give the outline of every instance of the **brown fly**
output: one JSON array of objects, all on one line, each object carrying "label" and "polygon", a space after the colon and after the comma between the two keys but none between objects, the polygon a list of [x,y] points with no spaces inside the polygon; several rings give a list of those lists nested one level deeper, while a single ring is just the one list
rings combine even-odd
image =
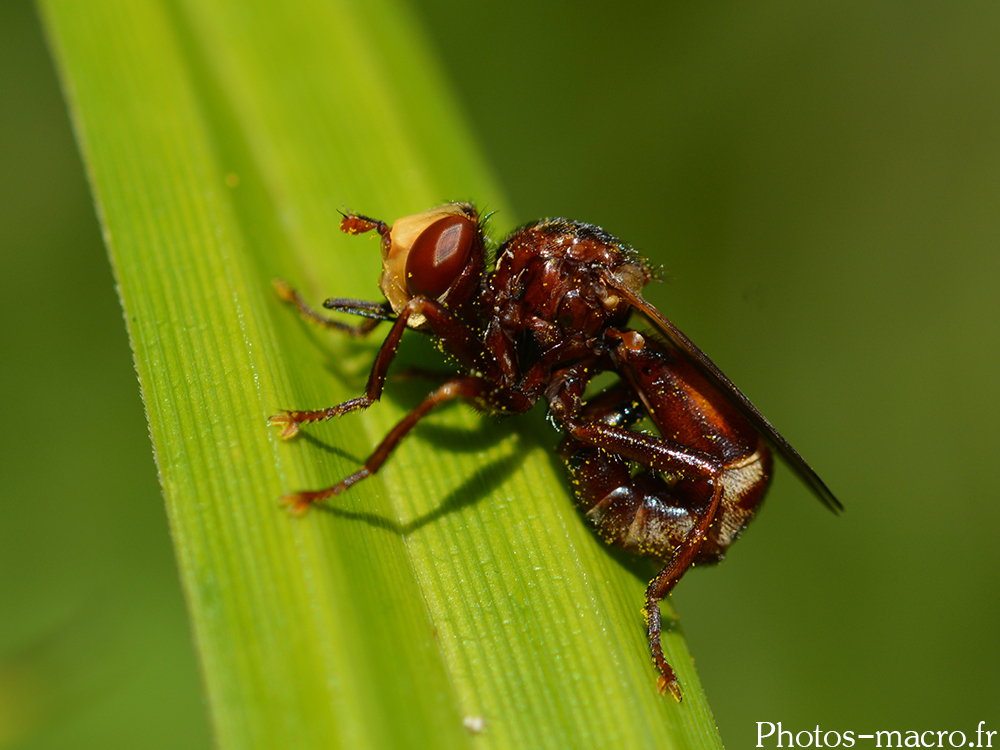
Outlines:
[{"label": "brown fly", "polygon": [[[270,418],[285,439],[293,437],[304,423],[342,416],[378,401],[403,332],[409,328],[432,335],[462,370],[434,390],[387,434],[360,469],[329,488],[295,493],[282,498],[294,514],[304,513],[312,503],[335,496],[379,470],[403,437],[438,404],[462,399],[486,414],[521,414],[544,398],[550,419],[566,433],[558,449],[567,463],[578,506],[605,541],[665,563],[646,590],[644,611],[659,690],[681,700],[680,686],[661,649],[659,603],[693,564],[718,562],[747,525],[767,491],[772,469],[771,446],[777,450],[831,511],[842,506],[814,471],[733,383],[670,320],[642,298],[640,291],[652,276],[649,267],[634,251],[597,226],[561,219],[545,219],[517,229],[498,247],[490,270],[483,219],[470,203],[449,203],[389,224],[354,213],[343,216],[341,230],[352,235],[375,231],[380,236],[383,267],[380,283],[386,302],[329,298],[323,307],[366,319],[352,326],[314,311],[285,281],[274,282],[279,294],[307,319],[354,336],[365,336],[383,320],[392,324],[376,358],[363,395],[325,409],[283,412]],[[618,374],[618,382],[588,400],[583,396],[593,377],[607,370]],[[629,320],[636,311],[654,327],[652,335],[629,328]],[[636,429],[648,417],[659,435]]]}]

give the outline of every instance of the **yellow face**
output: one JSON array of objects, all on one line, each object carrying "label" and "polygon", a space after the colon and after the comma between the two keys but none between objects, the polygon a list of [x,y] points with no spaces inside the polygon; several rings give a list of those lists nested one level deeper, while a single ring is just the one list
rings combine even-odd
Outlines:
[{"label": "yellow face", "polygon": [[[451,202],[417,214],[397,219],[391,227],[388,252],[383,246],[383,270],[380,280],[380,287],[395,312],[399,313],[414,296],[427,297],[445,303],[454,281],[460,276],[472,257],[476,244],[480,243],[478,217],[471,205]],[[417,328],[424,322],[421,315],[412,315],[408,325]]]}]

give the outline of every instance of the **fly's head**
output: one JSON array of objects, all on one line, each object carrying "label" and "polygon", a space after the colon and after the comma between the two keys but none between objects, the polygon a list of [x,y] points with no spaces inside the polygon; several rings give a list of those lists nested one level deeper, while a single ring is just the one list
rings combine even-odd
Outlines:
[{"label": "fly's head", "polygon": [[[436,300],[446,307],[460,309],[474,298],[485,269],[486,252],[480,216],[473,205],[455,202],[442,205],[417,214],[397,219],[391,227],[381,232],[383,269],[380,279],[380,288],[397,315],[415,296]],[[354,234],[371,228],[362,217],[347,215],[341,223],[341,230]],[[426,320],[420,314],[411,314],[407,324],[412,328],[424,327]]]}]

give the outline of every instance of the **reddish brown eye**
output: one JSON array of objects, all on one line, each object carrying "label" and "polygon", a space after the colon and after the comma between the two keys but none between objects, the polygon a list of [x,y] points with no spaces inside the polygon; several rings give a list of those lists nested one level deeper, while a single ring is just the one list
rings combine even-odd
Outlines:
[{"label": "reddish brown eye", "polygon": [[438,298],[448,289],[465,267],[469,259],[477,231],[476,224],[464,215],[449,215],[436,220],[420,233],[411,247],[406,262],[406,283],[411,295]]}]

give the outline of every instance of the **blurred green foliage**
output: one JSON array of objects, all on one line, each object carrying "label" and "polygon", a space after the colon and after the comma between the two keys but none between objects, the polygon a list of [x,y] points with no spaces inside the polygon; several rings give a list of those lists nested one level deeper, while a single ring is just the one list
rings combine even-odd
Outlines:
[{"label": "blurred green foliage", "polygon": [[[665,282],[649,295],[740,384],[837,492],[849,510],[839,520],[829,516],[783,468],[762,513],[722,567],[689,575],[674,598],[725,742],[731,747],[753,746],[758,720],[796,729],[961,729],[969,733],[981,719],[1000,725],[1000,561],[997,450],[1000,420],[997,288],[1000,278],[1000,8],[991,4],[817,3],[637,3],[611,11],[603,2],[469,4],[427,0],[417,4],[479,136],[522,219],[558,214],[602,224],[665,266]],[[5,513],[0,535],[0,743],[39,747],[208,745],[208,733],[127,343],[98,231],[50,64],[27,2],[1,4],[0,199],[4,230],[0,383],[7,426],[0,445]]]},{"label": "blurred green foliage", "polygon": [[0,2],[0,226],[4,227],[0,273],[0,407],[8,426],[0,435],[3,511],[0,538],[0,747],[64,748],[111,747],[171,748],[209,746],[208,726],[139,393],[111,272],[58,85],[33,9],[28,2]]}]

